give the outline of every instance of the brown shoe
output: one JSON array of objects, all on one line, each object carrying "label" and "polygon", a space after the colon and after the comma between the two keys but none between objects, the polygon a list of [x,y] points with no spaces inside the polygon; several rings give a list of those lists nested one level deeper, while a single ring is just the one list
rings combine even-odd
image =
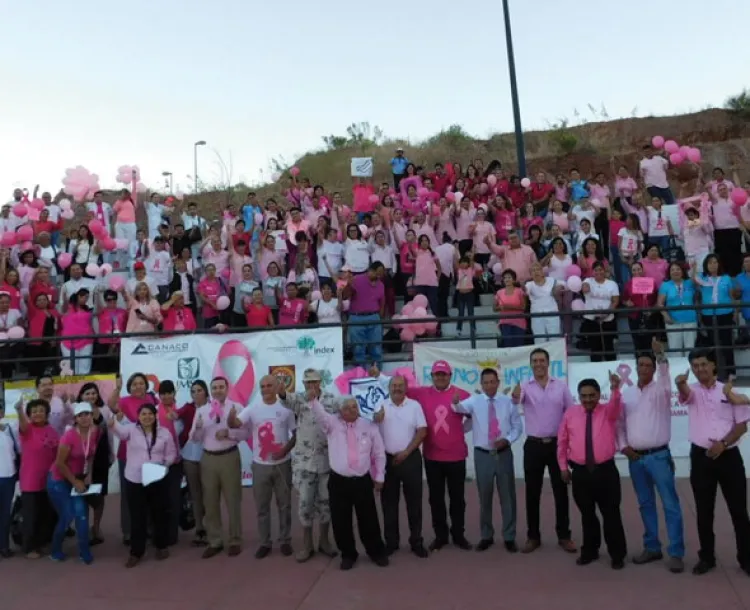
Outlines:
[{"label": "brown shoe", "polygon": [[570,553],[576,553],[578,549],[575,543],[570,539],[565,539],[560,541],[559,539],[558,544],[565,552]]},{"label": "brown shoe", "polygon": [[168,550],[166,549],[157,549],[155,553],[155,559],[160,561],[164,560],[168,558],[170,554]]},{"label": "brown shoe", "polygon": [[217,555],[223,551],[223,547],[214,547],[208,546],[210,547],[206,548],[202,555],[202,559],[209,559]]},{"label": "brown shoe", "polygon": [[526,542],[524,546],[520,551],[524,554],[529,554],[533,552],[538,549],[541,545],[541,541],[529,539]]},{"label": "brown shoe", "polygon": [[228,556],[233,557],[235,557],[239,555],[242,551],[242,549],[240,545],[231,545],[228,549]]},{"label": "brown shoe", "polygon": [[133,568],[137,566],[140,562],[140,558],[135,556],[130,555],[132,556],[129,556],[125,564],[126,569],[127,568]]}]

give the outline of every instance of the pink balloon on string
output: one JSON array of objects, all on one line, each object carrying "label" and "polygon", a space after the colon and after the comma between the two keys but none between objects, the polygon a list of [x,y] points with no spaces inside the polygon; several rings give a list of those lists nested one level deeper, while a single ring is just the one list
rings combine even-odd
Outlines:
[{"label": "pink balloon on string", "polygon": [[27,215],[28,211],[27,206],[22,203],[17,203],[19,204],[14,205],[12,209],[13,214],[19,218],[23,218]]},{"label": "pink balloon on string", "polygon": [[699,164],[702,158],[701,151],[697,148],[690,148],[687,155],[688,160],[695,164]]},{"label": "pink balloon on string", "polygon": [[682,154],[678,151],[678,152],[671,153],[669,156],[670,163],[675,166],[678,166],[682,164],[685,159],[684,158]]},{"label": "pink balloon on string", "polygon": [[578,265],[574,264],[566,267],[565,274],[567,280],[571,277],[581,277],[582,273],[581,269]]},{"label": "pink balloon on string", "polygon": [[669,140],[664,143],[664,148],[666,152],[671,154],[679,151],[679,146],[677,142],[673,140]]},{"label": "pink balloon on string", "polygon": [[743,206],[748,200],[748,193],[743,189],[739,187],[735,187],[731,192],[730,197],[733,203],[739,206]]},{"label": "pink balloon on string", "polygon": [[18,241],[29,241],[33,240],[34,235],[32,227],[28,225],[24,225],[19,228],[16,233]]},{"label": "pink balloon on string", "polygon": [[290,175],[294,177],[298,176],[300,173],[300,172],[299,168],[295,166],[296,167],[292,167],[289,171]]},{"label": "pink balloon on string", "polygon": [[419,294],[414,297],[414,299],[410,302],[413,303],[413,307],[412,312],[416,313],[415,309],[420,308],[425,309],[429,306],[429,302],[427,298],[424,294]]},{"label": "pink balloon on string", "polygon": [[57,259],[57,263],[60,268],[64,270],[68,268],[72,263],[72,254],[65,252],[58,255]]},{"label": "pink balloon on string", "polygon": [[664,137],[657,135],[652,138],[651,142],[653,147],[657,149],[661,149],[664,145],[665,141]]}]

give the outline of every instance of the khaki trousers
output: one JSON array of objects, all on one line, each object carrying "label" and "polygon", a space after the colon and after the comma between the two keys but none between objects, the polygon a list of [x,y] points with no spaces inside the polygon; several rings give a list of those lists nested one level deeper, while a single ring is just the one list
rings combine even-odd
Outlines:
[{"label": "khaki trousers", "polygon": [[242,483],[241,472],[241,463],[239,450],[235,449],[227,453],[213,454],[204,450],[200,465],[201,481],[205,511],[204,524],[206,529],[209,546],[216,548],[223,547],[223,531],[221,515],[221,499],[223,495],[229,519],[229,535],[227,541],[228,546],[241,545],[242,537],[241,508]]},{"label": "khaki trousers", "polygon": [[201,479],[201,471],[200,462],[183,460],[183,467],[191,497],[193,510],[193,514],[196,525],[195,527],[196,533],[205,530],[204,521],[205,510],[204,512],[203,490]]},{"label": "khaki trousers", "polygon": [[252,466],[253,480],[253,491],[257,513],[257,522],[260,547],[272,547],[271,536],[271,499],[275,496],[279,522],[279,544],[287,544],[291,542],[291,504],[292,474],[291,459],[280,464],[270,465],[260,464],[253,462]]}]

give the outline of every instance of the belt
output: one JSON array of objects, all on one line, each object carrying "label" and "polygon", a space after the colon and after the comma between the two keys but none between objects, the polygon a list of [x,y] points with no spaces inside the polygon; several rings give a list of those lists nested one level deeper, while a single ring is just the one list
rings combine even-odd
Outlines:
[{"label": "belt", "polygon": [[664,445],[655,448],[647,449],[634,449],[635,453],[642,456],[648,455],[656,453],[663,451],[669,451],[669,445]]},{"label": "belt", "polygon": [[530,441],[538,443],[547,444],[557,442],[557,436],[545,437],[527,436],[527,441]]},{"label": "belt", "polygon": [[358,313],[351,312],[349,313],[350,317],[353,316],[366,316],[379,315],[380,313],[379,311],[375,311],[373,312],[356,312]]},{"label": "belt", "polygon": [[497,455],[509,450],[511,446],[508,446],[502,449],[493,449],[491,450],[480,447],[475,446],[474,448],[476,451],[480,451],[480,452],[492,455]]},{"label": "belt", "polygon": [[[589,469],[585,464],[579,464],[575,462],[569,460],[568,462],[569,466],[573,469]],[[595,468],[606,467],[615,465],[614,459],[611,459],[604,462],[598,463],[595,466]]]},{"label": "belt", "polygon": [[234,446],[229,448],[217,451],[210,451],[204,449],[204,453],[213,456],[219,456],[228,454],[238,450],[238,446]]}]

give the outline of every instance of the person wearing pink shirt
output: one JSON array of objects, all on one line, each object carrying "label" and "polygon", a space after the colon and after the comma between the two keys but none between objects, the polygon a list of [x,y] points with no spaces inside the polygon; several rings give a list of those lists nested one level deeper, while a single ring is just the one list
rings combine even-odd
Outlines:
[{"label": "person wearing pink shirt", "polygon": [[718,185],[712,206],[714,230],[714,251],[719,257],[726,272],[733,277],[740,273],[742,268],[741,246],[742,242],[742,233],[740,229],[740,208],[730,198],[730,190],[726,182]]},{"label": "person wearing pink shirt", "polygon": [[494,243],[496,239],[496,229],[491,223],[487,221],[487,207],[484,204],[477,209],[475,222],[470,226],[469,231],[470,238],[473,240],[474,256],[475,261],[484,267],[489,261],[491,253],[487,242]]},{"label": "person wearing pink shirt", "polygon": [[361,417],[357,400],[352,395],[343,398],[338,415],[329,414],[317,400],[309,403],[317,424],[327,437],[329,458],[331,468],[328,485],[332,527],[336,544],[342,556],[340,567],[344,571],[352,569],[358,557],[354,536],[352,513],[356,513],[359,536],[367,554],[375,564],[381,567],[388,566],[389,562],[382,536],[373,490],[381,491],[384,482],[386,457],[383,440],[376,424]]},{"label": "person wearing pink shirt", "polygon": [[493,243],[491,239],[487,240],[486,244],[490,251],[495,254],[502,260],[504,269],[511,269],[515,272],[517,279],[522,285],[531,280],[531,267],[537,260],[536,255],[531,247],[523,243],[517,232],[512,232],[509,236],[508,245],[499,246]]},{"label": "person wearing pink shirt", "polygon": [[688,407],[688,433],[691,444],[690,457],[690,479],[695,505],[699,543],[698,562],[693,569],[693,575],[705,574],[716,567],[715,538],[713,527],[717,488],[720,487],[727,506],[735,533],[738,563],[744,572],[750,576],[750,520],[747,507],[747,480],[743,459],[737,444],[747,431],[750,418],[750,397],[734,392],[731,382],[725,384],[717,381],[717,366],[714,352],[696,348],[689,353],[690,368],[698,383],[688,384],[689,370],[675,378],[680,402]]},{"label": "person wearing pink shirt", "polygon": [[61,350],[62,356],[70,361],[70,365],[76,375],[89,375],[92,365],[93,339],[87,338],[94,334],[92,323],[93,311],[87,304],[90,294],[88,289],[83,288],[71,296],[61,320],[62,326],[60,333],[61,337],[72,337],[61,342]]},{"label": "person wearing pink shirt", "polygon": [[617,450],[616,427],[622,410],[619,377],[610,373],[611,396],[609,402],[600,405],[601,391],[598,382],[593,379],[584,379],[578,385],[579,403],[566,410],[558,431],[557,459],[563,481],[572,483],[573,496],[582,518],[583,541],[576,563],[583,566],[598,560],[602,534],[596,511],[598,507],[603,523],[604,538],[611,560],[611,567],[616,570],[623,569],[627,548],[620,510],[621,498],[620,476],[614,458]]},{"label": "person wearing pink shirt", "polygon": [[[136,204],[131,193],[127,189],[123,189],[121,193],[121,198],[116,201],[112,209],[115,215],[115,231],[114,235],[116,239],[122,239],[127,240],[129,244],[135,243],[137,230],[135,209]],[[127,269],[128,258],[127,251],[118,251],[117,255],[120,269]]]},{"label": "person wearing pink shirt", "polygon": [[126,331],[128,315],[128,311],[118,306],[118,295],[116,291],[107,288],[101,295],[102,307],[100,306],[97,316],[99,336],[95,346],[95,351],[98,358],[97,362],[98,370],[105,372],[114,372],[119,371],[120,353],[120,334]]},{"label": "person wearing pink shirt", "polygon": [[428,236],[422,234],[418,239],[418,248],[416,253],[415,262],[414,284],[417,294],[422,294],[427,298],[430,311],[433,315],[437,315],[438,311],[438,291],[439,277],[442,272],[440,261],[433,250]]}]

